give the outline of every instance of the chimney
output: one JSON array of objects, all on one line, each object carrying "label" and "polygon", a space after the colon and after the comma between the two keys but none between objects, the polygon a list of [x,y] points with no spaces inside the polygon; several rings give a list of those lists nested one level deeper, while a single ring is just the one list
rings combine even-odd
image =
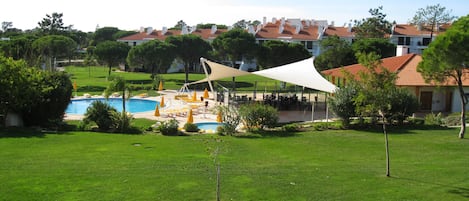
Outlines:
[{"label": "chimney", "polygon": [[248,28],[248,33],[253,34],[255,34],[254,26],[253,25],[249,25]]},{"label": "chimney", "polygon": [[189,33],[193,33],[196,29],[196,26],[191,26],[193,27],[190,27]]},{"label": "chimney", "polygon": [[274,16],[274,18],[272,18],[272,22],[274,25],[277,21],[277,20]]},{"label": "chimney", "polygon": [[256,33],[262,29],[263,25],[262,24],[258,24],[256,29]]},{"label": "chimney", "polygon": [[264,16],[263,19],[263,25],[266,25],[267,23],[267,17]]},{"label": "chimney", "polygon": [[282,17],[281,20],[281,25],[283,26],[285,23],[285,17]]},{"label": "chimney", "polygon": [[279,31],[278,29],[280,35],[281,34],[282,34],[284,30],[284,25],[281,24],[279,27]]},{"label": "chimney", "polygon": [[181,35],[184,35],[189,33],[188,29],[186,25],[183,25],[181,29]]},{"label": "chimney", "polygon": [[153,28],[151,27],[147,27],[146,33],[148,34],[146,35],[150,35],[153,31]]},{"label": "chimney", "polygon": [[333,27],[335,26],[335,22],[333,21],[332,20],[330,26]]},{"label": "chimney", "polygon": [[438,32],[439,32],[440,26],[438,22],[436,22],[434,28],[436,29],[433,31]]},{"label": "chimney", "polygon": [[166,34],[168,30],[166,26],[162,27],[162,29],[161,34],[164,35]]},{"label": "chimney", "polygon": [[349,21],[347,29],[348,32],[352,32],[352,25]]},{"label": "chimney", "polygon": [[210,32],[211,34],[215,34],[217,30],[217,26],[215,24],[211,26],[211,31]]},{"label": "chimney", "polygon": [[301,30],[302,26],[301,28],[301,24],[297,24],[295,27],[296,29],[295,30],[295,34],[298,34]]},{"label": "chimney", "polygon": [[408,54],[409,50],[409,48],[407,46],[399,45],[396,48],[396,56],[402,56]]},{"label": "chimney", "polygon": [[422,24],[418,24],[417,26],[417,30],[420,31],[422,31]]},{"label": "chimney", "polygon": [[145,29],[142,25],[140,28],[140,33],[146,32],[145,31]]}]

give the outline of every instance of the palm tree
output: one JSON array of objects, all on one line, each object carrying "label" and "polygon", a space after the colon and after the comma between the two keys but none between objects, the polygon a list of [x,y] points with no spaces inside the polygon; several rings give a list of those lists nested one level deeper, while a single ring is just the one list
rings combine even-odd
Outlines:
[{"label": "palm tree", "polygon": [[129,95],[130,94],[129,89],[126,85],[126,82],[124,78],[119,76],[114,76],[116,77],[111,77],[110,80],[111,81],[108,86],[104,92],[104,96],[108,99],[111,94],[111,93],[117,91],[121,91],[122,93],[122,109],[123,107],[122,114],[122,119],[121,117],[122,122],[121,129],[124,130],[126,126],[124,126],[127,118],[126,107],[125,109],[126,93],[127,90],[127,95]]}]

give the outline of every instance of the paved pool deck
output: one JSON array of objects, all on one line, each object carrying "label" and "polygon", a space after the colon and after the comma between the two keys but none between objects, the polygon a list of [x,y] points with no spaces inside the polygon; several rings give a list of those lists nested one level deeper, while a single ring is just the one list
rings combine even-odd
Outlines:
[{"label": "paved pool deck", "polygon": [[[176,119],[179,123],[181,127],[188,121],[187,112],[182,112],[184,107],[187,109],[190,105],[194,105],[193,113],[194,123],[209,122],[216,122],[216,113],[214,109],[219,103],[214,100],[211,93],[209,99],[206,99],[202,102],[189,103],[181,100],[176,100],[174,96],[178,94],[178,92],[174,90],[166,90],[164,91],[160,91],[161,96],[151,97],[145,97],[135,96],[131,98],[135,98],[149,100],[153,100],[161,102],[162,97],[164,97],[165,106],[160,109],[160,116],[156,117],[153,111],[133,113],[134,118],[145,118],[157,121],[164,121],[170,119]],[[324,108],[317,107],[314,112],[314,116],[311,115],[313,111],[309,110],[280,111],[279,112],[279,122],[290,122],[315,121],[326,121],[326,112]],[[64,118],[67,120],[79,120],[83,119],[83,115],[66,114]],[[200,97],[203,93],[203,91],[197,91],[197,96]],[[328,119],[333,118],[332,113],[329,111]],[[73,99],[82,99],[87,97],[77,97]],[[205,107],[205,101],[208,101],[208,107]],[[90,98],[99,98],[99,96],[94,96]],[[190,97],[192,94],[189,94]],[[174,112],[179,111],[181,112]]]}]

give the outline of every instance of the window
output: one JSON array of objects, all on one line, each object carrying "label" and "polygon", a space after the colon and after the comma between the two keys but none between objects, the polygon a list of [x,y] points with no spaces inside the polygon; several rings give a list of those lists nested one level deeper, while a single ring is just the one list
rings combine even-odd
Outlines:
[{"label": "window", "polygon": [[136,46],[137,44],[137,42],[133,42],[133,46]]},{"label": "window", "polygon": [[410,45],[410,39],[412,38],[408,37],[398,37],[398,45]]},{"label": "window", "polygon": [[423,38],[423,46],[428,46],[431,41],[431,38]]},{"label": "window", "polygon": [[313,42],[311,41],[306,41],[306,49],[313,49]]}]

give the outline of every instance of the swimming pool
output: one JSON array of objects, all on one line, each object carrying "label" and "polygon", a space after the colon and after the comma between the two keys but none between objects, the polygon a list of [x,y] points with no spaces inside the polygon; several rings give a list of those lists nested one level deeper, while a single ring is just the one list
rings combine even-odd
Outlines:
[{"label": "swimming pool", "polygon": [[199,129],[202,129],[207,131],[208,130],[217,131],[217,127],[223,125],[223,123],[213,122],[202,122],[198,123],[193,123],[198,126]]},{"label": "swimming pool", "polygon": [[[104,98],[90,98],[88,99],[84,99],[72,100],[69,104],[65,112],[69,114],[84,114],[91,103],[98,100],[103,101],[109,103],[112,107],[116,108],[119,112],[122,111],[122,98],[110,98],[107,100]],[[139,112],[154,111],[156,104],[160,104],[158,101],[138,99],[134,99],[126,99],[126,111],[133,113]]]}]

